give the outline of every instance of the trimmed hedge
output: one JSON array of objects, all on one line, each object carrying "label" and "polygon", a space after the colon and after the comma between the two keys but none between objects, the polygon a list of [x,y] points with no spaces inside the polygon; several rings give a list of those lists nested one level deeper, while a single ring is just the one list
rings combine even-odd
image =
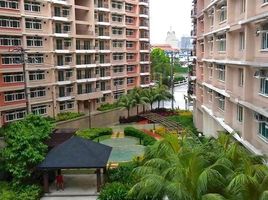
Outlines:
[{"label": "trimmed hedge", "polygon": [[94,140],[94,139],[99,137],[101,136],[108,135],[112,135],[112,129],[110,128],[89,128],[91,129],[78,130],[76,133],[76,135],[86,139]]},{"label": "trimmed hedge", "polygon": [[80,117],[84,115],[84,113],[69,112],[65,112],[63,113],[59,113],[56,117],[56,122],[64,121],[74,119]]},{"label": "trimmed hedge", "polygon": [[108,103],[103,104],[99,107],[96,109],[99,111],[104,111],[111,110],[117,108],[119,108],[120,107],[117,102],[116,102],[112,104]]},{"label": "trimmed hedge", "polygon": [[124,132],[126,136],[130,136],[142,139],[143,141],[144,146],[151,145],[155,143],[156,141],[156,139],[146,134],[142,131],[134,128],[132,127],[126,127],[124,130]]}]

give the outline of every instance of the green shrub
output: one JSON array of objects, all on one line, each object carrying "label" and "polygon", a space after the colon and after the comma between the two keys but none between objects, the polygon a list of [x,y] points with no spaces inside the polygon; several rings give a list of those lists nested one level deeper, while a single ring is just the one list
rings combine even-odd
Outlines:
[{"label": "green shrub", "polygon": [[119,182],[128,185],[133,185],[135,182],[135,178],[132,172],[138,165],[137,163],[133,162],[128,162],[126,163],[121,163],[117,168],[109,169],[107,172],[108,177],[107,178],[108,182]]},{"label": "green shrub", "polygon": [[56,122],[69,120],[72,119],[77,118],[84,115],[84,113],[67,112],[66,112],[62,113],[59,113],[56,117]]},{"label": "green shrub", "polygon": [[154,144],[156,141],[156,139],[146,134],[140,130],[136,129],[132,127],[126,127],[124,130],[124,132],[126,136],[130,136],[142,139],[145,146]]},{"label": "green shrub", "polygon": [[91,129],[86,129],[77,131],[76,134],[77,135],[83,138],[88,139],[94,140],[95,138],[106,135],[111,135],[112,133],[112,129],[110,128],[89,128]]},{"label": "green shrub", "polygon": [[120,107],[117,102],[116,102],[112,104],[108,103],[103,104],[98,108],[96,109],[99,111],[105,111],[114,109]]},{"label": "green shrub", "polygon": [[122,183],[114,182],[113,183],[109,183],[105,185],[103,189],[102,189],[98,198],[98,200],[128,200],[127,195],[129,188]]},{"label": "green shrub", "polygon": [[176,77],[174,78],[174,82],[179,82],[185,80],[185,78],[181,76]]},{"label": "green shrub", "polygon": [[35,185],[22,185],[15,187],[10,184],[9,184],[6,182],[0,182],[0,200],[39,200],[41,195],[41,189],[39,186]]}]

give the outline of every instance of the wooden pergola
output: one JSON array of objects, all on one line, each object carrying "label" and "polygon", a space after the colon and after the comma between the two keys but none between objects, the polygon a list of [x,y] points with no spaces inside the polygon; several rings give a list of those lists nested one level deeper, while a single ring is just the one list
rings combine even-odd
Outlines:
[{"label": "wooden pergola", "polygon": [[97,183],[97,192],[99,192],[102,184],[101,177],[101,171],[105,176],[107,163],[111,153],[113,147],[111,147],[85,139],[80,137],[74,136],[57,146],[52,149],[47,155],[43,162],[36,167],[43,172],[43,176],[44,192],[49,193],[49,179],[48,170],[74,169],[96,169]]},{"label": "wooden pergola", "polygon": [[169,119],[168,118],[158,114],[154,113],[150,113],[152,112],[148,113],[140,114],[139,116],[149,120],[150,121],[154,123],[160,124],[166,128],[167,130],[171,131],[175,131],[179,132],[182,131],[181,125],[176,122],[173,121]]}]

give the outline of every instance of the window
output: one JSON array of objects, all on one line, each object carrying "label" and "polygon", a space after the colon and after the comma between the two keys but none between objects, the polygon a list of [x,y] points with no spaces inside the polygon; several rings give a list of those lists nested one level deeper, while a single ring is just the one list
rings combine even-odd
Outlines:
[{"label": "window", "polygon": [[65,102],[60,102],[60,111],[71,109],[75,108],[74,107],[74,101],[67,101]]},{"label": "window", "polygon": [[122,48],[124,43],[123,41],[113,41],[112,45],[113,43],[113,48]]},{"label": "window", "polygon": [[133,12],[134,8],[134,5],[130,4],[126,4],[125,6],[125,10],[128,12]]},{"label": "window", "polygon": [[5,101],[6,102],[15,101],[24,100],[25,98],[25,94],[24,90],[20,90],[18,91],[6,92],[4,93]]},{"label": "window", "polygon": [[29,74],[29,80],[32,81],[44,80],[45,78],[45,71],[30,71]]},{"label": "window", "polygon": [[112,28],[112,34],[117,35],[122,35],[123,33],[123,29],[121,28]]},{"label": "window", "polygon": [[42,54],[28,54],[28,58],[27,60],[29,64],[40,64],[44,63],[44,55]]},{"label": "window", "polygon": [[268,3],[268,0],[263,0],[263,3]]},{"label": "window", "polygon": [[240,0],[241,2],[240,12],[243,13],[245,12],[246,8],[246,0]]},{"label": "window", "polygon": [[127,24],[134,24],[134,18],[132,17],[126,16],[126,20],[125,20]]},{"label": "window", "polygon": [[47,106],[45,105],[41,105],[37,106],[32,106],[32,113],[35,115],[43,115],[47,114]]},{"label": "window", "polygon": [[20,46],[21,44],[21,39],[20,37],[8,36],[1,36],[0,39],[0,46]]},{"label": "window", "polygon": [[113,60],[123,60],[124,58],[124,54],[122,53],[114,53],[113,56]]},{"label": "window", "polygon": [[12,65],[21,64],[21,57],[18,55],[2,55],[2,64],[5,65]]},{"label": "window", "polygon": [[264,95],[268,96],[268,78],[261,78],[260,81],[260,93]]},{"label": "window", "polygon": [[268,122],[267,121],[265,122],[260,122],[259,125],[259,134],[266,139],[268,139]]},{"label": "window", "polygon": [[0,27],[9,28],[19,28],[20,26],[20,20],[19,18],[5,17],[1,16],[0,19]]},{"label": "window", "polygon": [[227,18],[227,6],[225,5],[226,6],[222,6],[220,9],[220,17],[219,15],[220,19],[220,22],[222,22],[226,20]]},{"label": "window", "polygon": [[239,75],[238,80],[238,84],[241,88],[243,86],[244,82],[244,73],[243,69],[239,68],[238,71],[238,75]]},{"label": "window", "polygon": [[44,87],[40,87],[38,88],[31,88],[30,91],[30,97],[33,98],[43,97],[46,96],[46,88]]},{"label": "window", "polygon": [[209,64],[208,67],[209,74],[209,78],[212,78],[213,74],[213,64]]},{"label": "window", "polygon": [[59,17],[68,17],[70,15],[70,11],[69,8],[62,7],[64,8],[58,7],[54,7],[54,16]]},{"label": "window", "polygon": [[113,93],[114,99],[118,99],[123,95],[126,93],[122,90],[120,91],[118,91]]},{"label": "window", "polygon": [[117,9],[122,9],[123,5],[121,2],[113,1],[112,2],[112,8]]},{"label": "window", "polygon": [[112,17],[112,21],[115,22],[122,22],[123,21],[123,17],[124,16],[120,15],[113,14]]},{"label": "window", "polygon": [[225,65],[218,65],[216,70],[218,71],[218,79],[222,81],[225,81]]},{"label": "window", "polygon": [[261,28],[264,29],[260,32],[262,32],[262,47],[261,45],[262,49],[268,49],[268,24],[266,24]]},{"label": "window", "polygon": [[129,77],[131,78],[127,78],[127,84],[133,84],[135,79],[134,77]]},{"label": "window", "polygon": [[126,35],[129,36],[135,35],[134,34],[134,30],[130,29],[127,29],[126,31]]},{"label": "window", "polygon": [[40,12],[40,3],[39,2],[25,1],[24,4],[24,9],[27,11],[36,12]]},{"label": "window", "polygon": [[217,37],[219,38],[217,40],[218,44],[218,51],[223,52],[227,51],[226,50],[226,35],[221,35]]},{"label": "window", "polygon": [[28,29],[33,29],[38,30],[42,29],[42,20],[34,19],[26,19],[25,22],[25,27]]},{"label": "window", "polygon": [[133,48],[134,46],[134,42],[130,41],[127,41],[126,44],[126,48]]},{"label": "window", "polygon": [[245,36],[244,32],[240,32],[239,35],[239,50],[244,50],[245,48]]},{"label": "window", "polygon": [[114,86],[121,85],[125,84],[124,83],[124,79],[122,78],[118,79],[114,79]]},{"label": "window", "polygon": [[0,0],[0,7],[3,8],[14,9],[18,9],[18,0]]},{"label": "window", "polygon": [[3,75],[3,79],[5,83],[11,83],[24,82],[24,80],[23,73],[4,73]]},{"label": "window", "polygon": [[124,71],[124,65],[120,66],[114,66],[113,69],[114,74],[115,73],[119,73]]},{"label": "window", "polygon": [[10,122],[16,120],[22,119],[24,118],[26,114],[26,110],[22,109],[17,110],[9,111],[4,114],[5,118],[5,120],[6,122]]},{"label": "window", "polygon": [[237,120],[240,122],[244,121],[243,120],[243,107],[239,105],[237,105]]},{"label": "window", "polygon": [[43,41],[42,37],[29,37],[28,35],[27,40],[27,46],[32,47],[42,47],[43,45]]},{"label": "window", "polygon": [[131,53],[127,53],[127,60],[133,60],[135,56],[135,54]]},{"label": "window", "polygon": [[221,95],[222,94],[217,94],[218,101],[218,105],[219,109],[223,110],[224,112],[225,106],[225,96]]},{"label": "window", "polygon": [[133,65],[128,65],[127,68],[127,72],[133,72],[135,68],[135,66]]}]

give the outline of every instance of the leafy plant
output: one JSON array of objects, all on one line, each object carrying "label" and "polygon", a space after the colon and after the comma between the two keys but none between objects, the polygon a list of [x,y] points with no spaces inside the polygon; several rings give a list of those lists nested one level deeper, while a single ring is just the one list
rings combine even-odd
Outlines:
[{"label": "leafy plant", "polygon": [[111,135],[112,133],[112,129],[110,128],[89,128],[91,129],[78,130],[76,133],[76,135],[80,136],[86,139],[89,139],[94,140],[94,139],[99,137],[102,136],[107,135]]},{"label": "leafy plant", "polygon": [[104,111],[111,110],[117,108],[119,108],[120,107],[117,102],[111,104],[109,103],[101,104],[101,106],[96,109],[99,111]]},{"label": "leafy plant", "polygon": [[5,165],[5,169],[12,175],[14,183],[22,183],[26,179],[31,176],[35,166],[41,162],[44,158],[45,154],[47,150],[47,146],[43,142],[48,139],[49,135],[52,131],[53,125],[44,118],[40,116],[32,115],[28,115],[25,119],[15,122],[9,124],[4,128],[4,132],[6,147],[2,151],[2,157],[4,161]]},{"label": "leafy plant", "polygon": [[103,189],[102,189],[98,198],[98,200],[130,200],[127,198],[127,194],[129,189],[122,183],[116,182],[112,182],[114,183],[109,183],[105,185]]},{"label": "leafy plant", "polygon": [[67,112],[63,112],[65,113],[60,113],[56,116],[56,120],[57,122],[62,121],[64,121],[77,118],[82,116],[85,114],[83,113]]}]

